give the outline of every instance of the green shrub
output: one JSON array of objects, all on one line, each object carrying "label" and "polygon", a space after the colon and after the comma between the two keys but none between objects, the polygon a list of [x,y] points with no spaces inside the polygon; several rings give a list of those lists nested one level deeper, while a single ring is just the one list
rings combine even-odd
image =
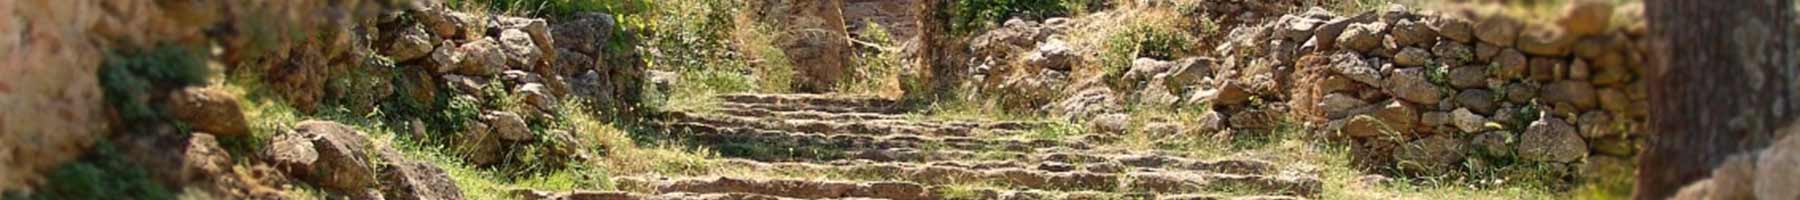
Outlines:
[{"label": "green shrub", "polygon": [[149,104],[149,98],[154,92],[193,85],[203,84],[207,80],[208,70],[203,63],[203,54],[188,48],[173,46],[163,46],[155,48],[111,53],[104,61],[98,75],[106,100],[119,114],[126,121],[137,121],[148,122],[159,121],[164,118],[161,110]]},{"label": "green shrub", "polygon": [[850,84],[841,84],[839,91],[854,93],[872,94],[891,89],[895,90],[899,88],[896,77],[903,63],[903,56],[896,42],[885,28],[879,24],[872,21],[865,21],[866,26],[858,35],[858,40],[873,46],[857,51],[853,60],[856,67],[852,68],[853,79]]},{"label": "green shrub", "polygon": [[655,1],[649,0],[451,0],[446,3],[456,10],[468,10],[467,6],[485,6],[487,10],[514,14],[544,16],[555,17],[566,16],[581,12],[599,11],[621,15],[639,14],[655,8]]},{"label": "green shrub", "polygon": [[90,200],[113,199],[124,197],[159,200],[175,198],[175,194],[150,177],[150,173],[136,164],[124,160],[121,154],[108,143],[100,142],[80,160],[62,165],[48,175],[49,182],[40,188],[39,192],[31,195],[8,194],[2,199],[17,200]]},{"label": "green shrub", "polygon": [[1117,78],[1130,68],[1135,59],[1145,57],[1166,60],[1170,60],[1193,53],[1195,40],[1178,28],[1174,27],[1149,25],[1128,25],[1125,29],[1104,38],[1104,48],[1101,54],[1102,65],[1108,78]]},{"label": "green shrub", "polygon": [[1013,18],[1036,19],[1067,15],[1078,8],[1087,9],[1093,0],[955,0],[948,8],[950,16],[950,32],[959,35],[966,35],[984,29]]}]

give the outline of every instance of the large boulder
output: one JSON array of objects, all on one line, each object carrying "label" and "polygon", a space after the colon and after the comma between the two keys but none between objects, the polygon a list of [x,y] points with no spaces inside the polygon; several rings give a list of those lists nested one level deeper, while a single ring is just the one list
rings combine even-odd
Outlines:
[{"label": "large boulder", "polygon": [[492,132],[501,139],[508,141],[528,141],[537,138],[530,131],[524,118],[517,114],[511,112],[501,111],[491,111],[480,117],[485,123],[491,126]]},{"label": "large boulder", "polygon": [[1270,109],[1246,109],[1230,115],[1230,119],[1227,121],[1230,127],[1237,130],[1266,130],[1272,128],[1276,128],[1284,120],[1286,113]]},{"label": "large boulder", "polygon": [[1462,43],[1447,41],[1443,41],[1431,47],[1431,53],[1437,57],[1439,63],[1460,65],[1472,62],[1477,57],[1471,47]]},{"label": "large boulder", "polygon": [[321,187],[348,194],[362,193],[376,186],[376,169],[372,162],[374,153],[370,149],[371,144],[362,133],[349,126],[329,121],[306,121],[296,124],[292,130],[275,135],[270,141],[265,153],[269,161],[276,167],[288,173]]},{"label": "large boulder", "polygon": [[1373,63],[1366,60],[1356,53],[1347,52],[1343,53],[1335,54],[1330,57],[1331,62],[1329,69],[1337,74],[1367,85],[1375,86],[1379,86],[1383,85],[1381,81],[1383,76],[1378,68]]},{"label": "large boulder", "polygon": [[1050,113],[1060,116],[1066,120],[1077,121],[1090,119],[1103,113],[1116,112],[1124,110],[1122,104],[1113,90],[1105,87],[1094,87],[1082,90],[1076,94],[1053,103],[1049,109]]},{"label": "large boulder", "polygon": [[396,200],[457,200],[464,199],[459,187],[453,179],[442,169],[429,163],[406,159],[390,148],[385,148],[382,157],[386,166],[381,174],[382,189],[385,199]]},{"label": "large boulder", "polygon": [[1475,42],[1474,32],[1472,22],[1465,18],[1454,16],[1442,16],[1431,22],[1432,28],[1441,36],[1460,43],[1470,43]]},{"label": "large boulder", "polygon": [[445,45],[440,45],[432,50],[426,60],[426,64],[431,67],[432,71],[440,74],[453,72],[461,69],[464,60],[467,55],[463,54],[460,47],[448,41],[444,41]]},{"label": "large boulder", "polygon": [[1283,15],[1276,27],[1274,35],[1287,41],[1304,41],[1313,35],[1316,28],[1325,21],[1296,15]]},{"label": "large boulder", "polygon": [[1513,83],[1505,86],[1504,90],[1506,101],[1513,103],[1527,103],[1536,98],[1539,92],[1539,88],[1535,85],[1522,83]]},{"label": "large boulder", "polygon": [[1448,75],[1449,82],[1451,86],[1462,89],[1481,88],[1487,87],[1487,78],[1489,74],[1489,70],[1483,65],[1469,65],[1451,68]]},{"label": "large boulder", "polygon": [[1531,71],[1529,59],[1525,54],[1516,50],[1510,48],[1499,51],[1494,59],[1493,63],[1498,65],[1499,69],[1496,76],[1504,80],[1514,80],[1523,79],[1529,77]]},{"label": "large boulder", "polygon": [[190,87],[174,91],[169,96],[169,100],[165,102],[164,108],[174,117],[184,122],[195,130],[225,137],[235,137],[248,135],[250,130],[244,115],[238,103],[238,97],[215,88]]},{"label": "large boulder", "polygon": [[1431,65],[1434,59],[1430,52],[1424,49],[1415,47],[1404,47],[1403,49],[1393,56],[1394,64],[1406,67],[1419,67]]},{"label": "large boulder", "polygon": [[578,13],[566,20],[550,25],[555,47],[559,49],[567,49],[589,56],[599,56],[608,45],[615,31],[616,23],[615,18],[610,14],[594,12]]},{"label": "large boulder", "polygon": [[1395,101],[1391,100],[1381,103],[1371,114],[1375,117],[1402,134],[1406,134],[1410,133],[1412,129],[1420,124],[1421,113],[1412,105],[1401,101]]},{"label": "large boulder", "polygon": [[1512,133],[1507,131],[1489,131],[1491,132],[1482,133],[1471,139],[1471,146],[1478,152],[1486,155],[1498,157],[1511,157],[1514,153],[1514,149],[1511,143],[1517,138]]},{"label": "large boulder", "polygon": [[1091,128],[1092,131],[1101,133],[1116,134],[1124,134],[1128,131],[1130,122],[1131,121],[1130,116],[1122,113],[1113,113],[1101,115],[1087,122],[1086,126]]},{"label": "large boulder", "polygon": [[1429,26],[1425,21],[1402,20],[1395,23],[1391,29],[1387,39],[1387,47],[1392,48],[1399,48],[1418,45],[1423,43],[1429,45],[1429,43],[1437,41],[1438,33]]},{"label": "large boulder", "polygon": [[440,8],[416,10],[409,14],[419,21],[426,31],[442,39],[459,39],[471,37],[478,37],[475,24],[481,23],[479,17],[466,13],[450,11]]},{"label": "large boulder", "polygon": [[[543,60],[554,60],[557,56],[558,52],[554,51],[555,47],[553,38],[550,34],[549,26],[547,20],[538,18],[530,18],[503,16],[493,18],[489,25],[490,30],[495,29],[502,30],[503,42],[505,39],[507,30],[519,30],[527,37],[522,39],[530,41],[531,47],[537,51],[539,58]],[[524,44],[524,42],[508,42],[514,44]]]},{"label": "large boulder", "polygon": [[528,32],[518,29],[506,29],[501,31],[499,36],[500,46],[508,70],[529,70],[536,71],[535,67],[540,65],[547,53],[555,53],[553,52],[546,52],[547,49],[540,49]]},{"label": "large boulder", "polygon": [[1495,102],[1496,94],[1485,89],[1468,89],[1458,93],[1456,97],[1453,100],[1457,106],[1470,109],[1476,113],[1485,114],[1493,114],[1501,106]]},{"label": "large boulder", "polygon": [[1556,20],[1556,24],[1561,28],[1576,36],[1597,35],[1606,31],[1610,26],[1614,16],[1613,5],[1606,1],[1569,1],[1569,5],[1563,10],[1561,17]]},{"label": "large boulder", "polygon": [[1517,152],[1520,158],[1533,161],[1560,162],[1566,163],[1576,161],[1588,155],[1588,147],[1575,127],[1562,120],[1550,116],[1546,116],[1536,121],[1531,123],[1523,134],[1517,147]]},{"label": "large boulder", "polygon": [[1360,52],[1370,52],[1375,49],[1381,47],[1383,37],[1380,35],[1385,32],[1387,28],[1387,24],[1380,22],[1373,22],[1371,23],[1360,23],[1349,25],[1342,34],[1335,38],[1335,44],[1339,47]]},{"label": "large boulder", "polygon": [[470,121],[464,124],[465,130],[458,133],[457,140],[455,148],[461,156],[475,165],[489,165],[497,163],[505,157],[502,154],[503,148],[502,140],[495,134],[492,127],[485,123],[473,121]]},{"label": "large boulder", "polygon": [[1172,68],[1152,78],[1161,80],[1169,89],[1178,94],[1183,94],[1188,92],[1190,87],[1194,86],[1212,75],[1217,59],[1206,57],[1193,57],[1181,59],[1176,61]]},{"label": "large boulder", "polygon": [[404,26],[393,40],[389,44],[382,53],[390,58],[401,62],[408,61],[420,58],[430,54],[436,48],[434,42],[439,41],[439,38],[433,37],[420,25]]},{"label": "large boulder", "polygon": [[1401,170],[1432,174],[1441,173],[1445,171],[1455,169],[1465,156],[1468,146],[1467,141],[1461,140],[1449,134],[1438,134],[1409,142],[1396,151],[1394,157]]},{"label": "large boulder", "polygon": [[1386,92],[1401,99],[1412,102],[1422,104],[1435,104],[1444,97],[1444,89],[1430,82],[1425,67],[1413,67],[1396,69],[1386,75],[1385,83],[1383,87]]},{"label": "large boulder", "polygon": [[1341,17],[1333,19],[1315,27],[1312,39],[1320,50],[1328,50],[1338,48],[1337,42],[1339,37],[1353,24],[1363,23],[1367,23],[1375,21],[1377,16],[1376,13],[1368,12],[1356,16],[1348,17]]},{"label": "large boulder", "polygon": [[535,83],[526,83],[518,86],[514,91],[514,95],[522,98],[526,104],[531,106],[541,112],[546,113],[555,111],[560,106],[560,102],[557,97],[550,92],[546,85]]},{"label": "large boulder", "polygon": [[1574,37],[1557,28],[1551,27],[1534,28],[1523,32],[1517,40],[1516,47],[1521,51],[1528,54],[1539,56],[1549,56],[1553,57],[1570,55],[1571,47],[1576,41]]},{"label": "large boulder", "polygon": [[1486,124],[1488,121],[1487,117],[1475,113],[1466,108],[1460,108],[1451,112],[1451,115],[1453,122],[1452,124],[1460,130],[1467,133],[1477,133],[1487,129]]},{"label": "large boulder", "polygon": [[1176,63],[1169,61],[1164,61],[1146,57],[1136,59],[1132,62],[1132,66],[1124,73],[1122,78],[1128,83],[1132,84],[1134,87],[1151,80],[1155,75],[1164,73],[1173,67]]},{"label": "large boulder", "polygon": [[1597,98],[1601,107],[1608,112],[1615,113],[1627,113],[1632,112],[1632,100],[1628,99],[1627,94],[1616,88],[1606,88],[1598,91]]},{"label": "large boulder", "polygon": [[1530,59],[1529,64],[1530,68],[1529,73],[1530,80],[1541,82],[1551,82],[1563,79],[1566,74],[1566,67],[1567,62],[1563,60],[1547,57],[1535,57]]},{"label": "large boulder", "polygon": [[477,76],[488,76],[497,74],[504,70],[506,65],[507,59],[506,52],[503,51],[500,42],[489,38],[484,38],[463,44],[455,50],[458,54],[462,55],[460,64],[455,71],[459,74]]},{"label": "large boulder", "polygon": [[1615,126],[1611,115],[1604,111],[1589,111],[1578,116],[1576,123],[1583,138],[1601,138],[1610,137],[1621,134]]},{"label": "large boulder", "polygon": [[1475,36],[1483,42],[1504,47],[1509,47],[1515,44],[1519,35],[1522,23],[1510,17],[1497,15],[1486,17],[1475,25]]},{"label": "large boulder", "polygon": [[1060,71],[1068,71],[1072,69],[1072,65],[1079,57],[1078,53],[1064,41],[1057,39],[1051,39],[1042,43],[1033,51],[1025,56],[1025,64],[1033,67],[1030,68],[1057,70]]},{"label": "large boulder", "polygon": [[1328,118],[1339,118],[1351,114],[1354,109],[1361,108],[1367,105],[1369,103],[1349,94],[1339,93],[1331,93],[1326,95],[1320,100],[1316,106],[1325,113]]},{"label": "large boulder", "polygon": [[1242,105],[1249,102],[1252,95],[1243,85],[1234,81],[1229,81],[1215,89],[1200,90],[1195,93],[1193,98],[1202,104],[1211,105],[1215,107],[1232,106]]},{"label": "large boulder", "polygon": [[1394,134],[1394,129],[1380,120],[1370,115],[1358,115],[1347,118],[1339,132],[1346,136],[1357,138],[1380,136],[1388,134]]},{"label": "large boulder", "polygon": [[1582,109],[1592,109],[1599,106],[1599,100],[1593,86],[1589,83],[1585,81],[1567,80],[1553,83],[1545,88],[1542,93],[1543,99],[1548,102],[1566,102],[1576,106]]}]

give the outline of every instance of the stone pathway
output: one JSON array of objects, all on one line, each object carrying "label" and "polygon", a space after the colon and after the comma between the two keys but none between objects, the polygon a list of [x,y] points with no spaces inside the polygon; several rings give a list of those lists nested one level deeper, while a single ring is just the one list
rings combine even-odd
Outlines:
[{"label": "stone pathway", "polygon": [[[927,120],[905,117],[898,103],[890,99],[813,95],[733,94],[719,96],[724,102],[718,111],[707,113],[677,112],[661,123],[675,137],[716,150],[728,158],[719,165],[755,171],[801,174],[827,174],[858,178],[851,180],[826,180],[741,177],[723,174],[691,177],[627,176],[613,178],[618,187],[628,191],[580,191],[568,192],[518,191],[516,195],[530,199],[911,199],[1301,199],[1318,196],[1324,186],[1316,176],[1285,172],[1273,163],[1258,160],[1189,158],[1174,152],[1110,150],[1095,148],[1118,140],[1116,136],[1083,133],[1054,139],[1034,138],[1024,136],[1052,124],[1035,122]],[[973,185],[992,187],[958,187]]]}]

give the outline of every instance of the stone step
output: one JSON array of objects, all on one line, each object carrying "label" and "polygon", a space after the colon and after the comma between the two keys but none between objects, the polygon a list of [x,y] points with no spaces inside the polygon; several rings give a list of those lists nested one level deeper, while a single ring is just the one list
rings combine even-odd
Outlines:
[{"label": "stone step", "polygon": [[[982,188],[959,190],[934,186],[925,191],[927,195],[925,199],[1012,200],[1084,200],[1107,199],[1145,199],[1168,200],[1302,200],[1306,198],[1289,196],[1234,196],[1211,194],[1165,194],[1143,193],[1112,193],[1092,191],[1063,192],[1038,190],[1009,190],[989,188]],[[528,190],[514,191],[514,196],[523,200],[791,200],[802,199],[770,195],[747,193],[699,193],[679,192],[656,194],[650,194],[621,191],[581,191],[559,192]],[[818,198],[827,200],[876,199],[882,198],[858,197],[846,198]]]},{"label": "stone step", "polygon": [[1049,126],[1053,124],[1048,122],[1014,121],[959,120],[917,119],[912,119],[905,115],[893,114],[865,113],[835,113],[812,111],[775,111],[764,109],[758,109],[730,110],[720,110],[721,114],[740,117],[757,118],[796,119],[803,119],[833,121],[849,121],[868,120],[894,122],[906,122],[918,125],[943,126],[977,129],[994,129],[1027,130]]},{"label": "stone step", "polygon": [[[680,192],[656,194],[649,194],[618,191],[577,191],[561,193],[544,191],[522,190],[514,192],[514,196],[522,200],[799,200],[803,199],[750,193],[698,193]],[[836,200],[840,199],[847,200],[872,199],[873,198],[817,198],[819,199]]]},{"label": "stone step", "polygon": [[1085,140],[1017,139],[989,139],[973,137],[947,136],[832,134],[804,133],[736,127],[717,127],[701,123],[682,122],[667,125],[672,136],[690,139],[693,141],[713,146],[728,145],[745,145],[754,144],[762,146],[796,149],[845,151],[852,150],[906,148],[1013,151],[1028,151],[1038,148],[1061,147],[1075,149],[1087,149],[1091,147]]},{"label": "stone step", "polygon": [[752,117],[672,112],[668,122],[689,122],[721,127],[739,127],[796,132],[835,134],[892,135],[966,136],[970,136],[979,131],[984,131],[990,135],[1018,135],[1027,133],[1036,128],[1050,126],[1042,123],[1010,122],[978,123],[974,122],[922,122],[907,120],[831,120],[770,117]]},{"label": "stone step", "polygon": [[948,160],[913,162],[880,161],[867,159],[850,159],[825,162],[769,162],[750,159],[725,159],[724,163],[756,168],[783,169],[819,169],[835,167],[876,166],[904,167],[913,168],[929,166],[945,166],[978,170],[1010,168],[1025,168],[1056,172],[1072,171],[1084,169],[1089,171],[1115,173],[1122,172],[1133,169],[1144,172],[1167,171],[1219,173],[1240,174],[1272,174],[1279,171],[1273,164],[1265,161],[1244,159],[1199,160],[1150,155],[1109,155],[1096,160],[1084,162],[1068,162],[1053,160],[1047,156],[1041,156],[1002,160]]},{"label": "stone step", "polygon": [[[1247,174],[1268,174],[1278,170],[1274,164],[1263,161],[1243,159],[1205,160],[1155,154],[1137,154],[1101,151],[1090,151],[1052,148],[1035,150],[1031,152],[992,152],[982,153],[975,151],[951,150],[925,150],[913,148],[889,148],[826,153],[820,154],[830,154],[835,159],[826,160],[810,159],[814,157],[783,157],[777,156],[755,157],[744,157],[743,159],[765,162],[803,162],[817,164],[862,163],[866,162],[879,163],[958,163],[963,166],[980,167],[1038,167],[1055,168],[1063,164],[1093,168],[1131,167],[1142,169],[1155,169]],[[999,164],[1009,162],[1019,164]]]},{"label": "stone step", "polygon": [[930,199],[929,186],[908,182],[886,181],[859,182],[847,181],[785,179],[752,179],[728,177],[700,178],[632,177],[617,177],[612,180],[621,189],[632,191],[642,191],[660,194],[677,193],[742,193],[806,199],[847,198],[912,199]]},{"label": "stone step", "polygon": [[905,114],[905,111],[899,106],[868,106],[846,105],[801,105],[801,103],[774,103],[774,105],[765,105],[765,103],[721,103],[717,106],[722,110],[745,110],[745,108],[760,108],[760,110],[770,110],[770,112],[828,112],[828,114],[881,114],[888,115]]},{"label": "stone step", "polygon": [[896,100],[870,96],[852,96],[830,95],[808,94],[770,94],[739,93],[735,94],[725,94],[716,96],[720,99],[728,103],[778,105],[776,104],[793,105],[806,105],[840,107],[898,107],[899,102]]},{"label": "stone step", "polygon": [[729,160],[725,163],[757,171],[775,171],[787,173],[814,174],[833,174],[857,177],[871,177],[887,180],[897,180],[936,185],[947,185],[977,183],[991,183],[1027,189],[1070,191],[1088,190],[1101,191],[1113,191],[1123,189],[1134,191],[1160,193],[1199,192],[1209,188],[1224,186],[1233,186],[1255,190],[1296,194],[1308,194],[1319,191],[1320,181],[1306,176],[1283,175],[1236,174],[1194,170],[1144,168],[1129,170],[1119,165],[1067,166],[1042,165],[1033,167],[968,165],[964,163],[855,163],[829,164],[794,163],[766,163],[744,160]]},{"label": "stone step", "polygon": [[[992,189],[992,187],[981,187],[981,189],[968,189],[968,191],[931,191],[936,195],[943,196],[943,200],[1308,200],[1299,196],[1261,195],[1249,196],[1214,195],[1204,195],[1204,193],[1190,193],[1190,195],[1159,195],[1159,193],[1100,193],[1100,191],[1071,191],[1071,193],[1064,193],[1064,191],[1035,191],[1035,189],[1026,189],[1026,191],[1012,191],[1012,189]],[[945,187],[932,187],[932,189],[945,189]]]},{"label": "stone step", "polygon": [[798,119],[833,120],[841,120],[845,121],[854,120],[901,120],[906,118],[906,115],[875,113],[862,113],[858,112],[838,113],[811,111],[777,111],[761,108],[744,108],[742,109],[721,109],[716,111],[723,114],[746,117],[771,118]]},{"label": "stone step", "polygon": [[[1183,174],[1171,173],[1144,173],[1110,174],[1079,172],[1054,173],[1042,176],[1028,175],[1017,170],[999,172],[988,181],[1004,180],[1001,185],[1018,189],[1071,192],[1091,191],[1096,192],[1164,194],[1197,193],[1221,189],[1242,189],[1284,195],[1316,196],[1323,185],[1316,179],[1290,178],[1274,178],[1263,176]],[[933,199],[940,196],[939,191],[946,191],[935,186],[904,181],[857,181],[778,179],[762,179],[727,177],[683,178],[655,177],[619,177],[612,180],[621,188],[632,191],[647,191],[660,194],[673,193],[745,193],[809,199],[832,198]],[[922,176],[935,174],[910,174],[907,176]]]}]

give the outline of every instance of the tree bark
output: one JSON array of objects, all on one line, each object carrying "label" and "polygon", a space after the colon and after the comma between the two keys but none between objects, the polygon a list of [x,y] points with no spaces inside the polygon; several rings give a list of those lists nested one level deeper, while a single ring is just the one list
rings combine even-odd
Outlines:
[{"label": "tree bark", "polygon": [[912,60],[911,67],[917,70],[912,77],[905,81],[913,81],[914,86],[905,87],[909,101],[933,101],[952,96],[958,80],[962,75],[961,68],[956,67],[956,59],[964,46],[959,38],[950,33],[950,15],[948,6],[952,6],[950,0],[918,0],[914,16],[918,24],[918,29],[914,46],[908,48],[909,53]]},{"label": "tree bark", "polygon": [[1765,147],[1778,136],[1774,130],[1796,118],[1795,111],[1800,111],[1800,82],[1796,82],[1800,58],[1794,26],[1793,0],[1648,0],[1645,4],[1654,46],[1648,79],[1651,109],[1649,146],[1640,158],[1635,199],[1665,199],[1689,183],[1709,176],[1712,169],[1731,155]]}]

